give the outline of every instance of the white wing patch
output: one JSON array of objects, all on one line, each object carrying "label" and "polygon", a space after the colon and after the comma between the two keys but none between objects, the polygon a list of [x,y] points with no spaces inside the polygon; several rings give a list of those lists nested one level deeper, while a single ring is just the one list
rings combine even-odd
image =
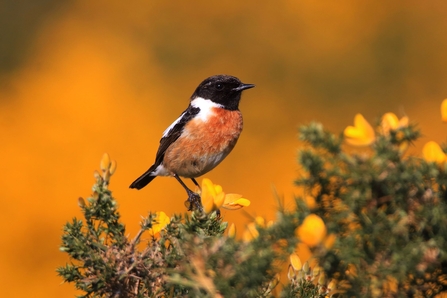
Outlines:
[{"label": "white wing patch", "polygon": [[151,173],[151,176],[169,176],[170,174],[168,170],[161,164]]},{"label": "white wing patch", "polygon": [[213,108],[222,108],[223,106],[212,101],[201,97],[197,97],[191,101],[191,106],[195,107],[200,109],[199,113],[195,116],[195,118],[200,119],[205,122],[209,119],[210,116],[214,114],[213,112]]},{"label": "white wing patch", "polygon": [[185,111],[163,132],[162,138],[166,137],[173,128],[182,118],[186,112],[187,111]]},{"label": "white wing patch", "polygon": [[[223,106],[219,104],[215,103],[208,99],[200,98],[202,97],[197,97],[191,101],[191,106],[195,107],[200,109],[199,113],[194,117],[205,122],[207,121],[210,116],[214,114],[212,110],[214,109],[212,108],[222,108]],[[162,138],[166,137],[174,127],[177,123],[179,123],[184,116],[186,112],[185,110],[163,133]]]}]

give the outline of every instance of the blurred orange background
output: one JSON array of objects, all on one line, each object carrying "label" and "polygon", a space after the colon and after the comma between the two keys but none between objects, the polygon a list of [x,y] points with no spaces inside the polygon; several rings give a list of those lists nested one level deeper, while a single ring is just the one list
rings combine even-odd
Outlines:
[{"label": "blurred orange background", "polygon": [[[399,116],[408,115],[423,131],[423,138],[410,149],[413,154],[419,154],[422,144],[429,140],[445,141],[447,129],[441,122],[439,109],[441,101],[447,97],[447,3],[443,1],[327,1],[161,1],[107,1],[5,0],[0,5],[0,139],[2,207],[0,221],[2,231],[0,280],[4,297],[74,297],[73,285],[63,284],[54,270],[69,260],[58,250],[63,224],[74,216],[81,217],[76,198],[89,196],[95,170],[103,153],[108,152],[119,164],[110,184],[120,206],[120,212],[130,238],[135,235],[142,215],[161,210],[169,214],[184,212],[185,192],[174,179],[158,178],[141,191],[129,190],[128,185],[152,164],[162,132],[187,107],[189,98],[198,84],[207,76],[223,73],[239,77],[243,82],[256,84],[256,88],[244,92],[240,107],[244,117],[244,131],[235,149],[221,165],[206,176],[229,192],[241,193],[253,203],[245,211],[274,220],[276,205],[274,188],[289,207],[298,191],[292,183],[298,175],[296,160],[298,127],[315,119],[337,134],[352,123],[355,112],[362,113],[372,124],[384,112],[394,112]],[[225,220],[236,223],[240,232],[251,219],[240,211],[223,211]]]}]

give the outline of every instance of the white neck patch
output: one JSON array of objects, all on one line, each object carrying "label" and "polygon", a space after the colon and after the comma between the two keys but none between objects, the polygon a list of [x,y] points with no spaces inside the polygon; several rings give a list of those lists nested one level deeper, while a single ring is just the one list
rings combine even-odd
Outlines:
[{"label": "white neck patch", "polygon": [[223,106],[212,101],[201,97],[197,97],[191,101],[191,106],[195,107],[200,109],[200,111],[196,116],[196,118],[200,119],[205,122],[209,119],[210,116],[214,114],[213,112],[213,108],[222,108]]}]

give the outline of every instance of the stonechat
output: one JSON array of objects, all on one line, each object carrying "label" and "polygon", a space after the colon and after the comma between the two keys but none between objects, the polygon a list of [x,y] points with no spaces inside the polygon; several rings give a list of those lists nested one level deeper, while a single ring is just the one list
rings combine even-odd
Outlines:
[{"label": "stonechat", "polygon": [[131,184],[130,188],[142,189],[157,176],[173,176],[182,186],[188,194],[187,206],[188,210],[201,209],[200,196],[189,189],[180,177],[190,178],[196,186],[200,187],[195,178],[201,176],[215,168],[234,148],[243,128],[243,121],[239,106],[242,91],[254,87],[254,84],[244,84],[238,78],[227,75],[215,75],[204,80],[196,89],[191,97],[189,106],[163,133],[154,163],[149,169]]}]

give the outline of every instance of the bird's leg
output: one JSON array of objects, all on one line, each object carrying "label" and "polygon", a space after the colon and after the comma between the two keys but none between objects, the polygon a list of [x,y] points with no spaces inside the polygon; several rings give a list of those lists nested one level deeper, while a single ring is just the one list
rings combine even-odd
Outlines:
[{"label": "bird's leg", "polygon": [[199,188],[200,191],[201,189],[201,188],[197,181],[193,178],[191,178],[191,179],[195,185]]},{"label": "bird's leg", "polygon": [[[199,189],[200,191],[201,189],[201,188],[197,181],[193,178],[190,178],[193,182]],[[221,214],[220,210],[218,209],[217,208],[216,213],[218,218],[220,218]]]},{"label": "bird's leg", "polygon": [[177,174],[172,175],[177,179],[177,180],[183,187],[186,191],[188,195],[188,198],[186,202],[185,201],[185,206],[187,202],[187,205],[188,211],[192,211],[197,209],[201,211],[203,211],[203,206],[202,208],[201,200],[200,196],[189,189],[180,178]]}]

